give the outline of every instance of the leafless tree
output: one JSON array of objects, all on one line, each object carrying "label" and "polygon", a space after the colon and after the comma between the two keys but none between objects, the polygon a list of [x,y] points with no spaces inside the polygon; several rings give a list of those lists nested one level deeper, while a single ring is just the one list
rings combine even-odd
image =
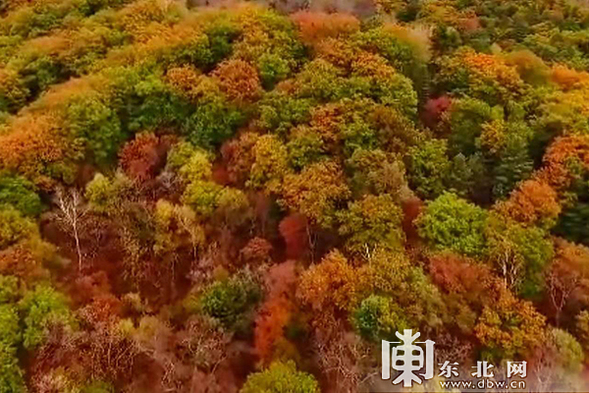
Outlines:
[{"label": "leafless tree", "polygon": [[521,285],[524,265],[524,261],[522,259],[514,249],[509,239],[501,239],[500,242],[495,249],[490,258],[496,267],[496,269],[503,279],[506,286],[511,289],[516,289]]},{"label": "leafless tree", "polygon": [[318,329],[313,340],[314,348],[320,366],[323,372],[333,385],[336,392],[356,392],[363,381],[370,379],[369,366],[371,356],[370,347],[363,343],[360,337],[351,332],[346,332],[342,324],[334,321],[334,323],[326,329]]},{"label": "leafless tree", "polygon": [[86,214],[87,209],[79,192],[75,189],[70,189],[67,192],[62,189],[58,189],[56,196],[56,203],[58,210],[56,216],[58,220],[64,228],[71,232],[75,242],[78,259],[78,267],[80,271],[82,270],[83,258],[80,241],[80,233],[79,235],[82,217]]},{"label": "leafless tree", "polygon": [[535,391],[551,391],[550,389],[559,371],[555,361],[554,347],[552,343],[548,343],[537,350],[534,354],[534,361],[530,369],[530,377],[532,377],[531,382],[530,380],[531,388]]},{"label": "leafless tree", "polygon": [[194,212],[190,208],[186,206],[181,207],[177,208],[177,217],[179,226],[189,235],[191,246],[192,244],[193,261],[196,261],[198,257],[198,252],[200,248],[205,242],[205,237],[204,232],[202,228],[199,224],[196,216]]},{"label": "leafless tree", "polygon": [[570,297],[579,284],[580,278],[577,274],[571,273],[567,275],[560,272],[554,267],[551,267],[546,274],[546,281],[548,292],[552,306],[554,306],[556,326],[560,326],[560,319],[562,311],[565,307]]}]

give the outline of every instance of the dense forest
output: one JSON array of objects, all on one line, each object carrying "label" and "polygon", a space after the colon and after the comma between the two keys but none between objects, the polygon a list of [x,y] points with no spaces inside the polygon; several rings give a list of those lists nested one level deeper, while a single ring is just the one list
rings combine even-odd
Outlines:
[{"label": "dense forest", "polygon": [[[588,391],[589,351],[589,72],[589,4],[582,0],[372,0],[183,3],[175,0],[0,0],[0,393],[80,393],[149,392],[342,393],[381,389],[381,340],[395,340],[395,332],[411,329],[436,342],[436,361],[452,360],[466,374],[479,359],[500,367],[510,360],[527,362],[530,390]],[[440,377],[415,388],[426,392]]]}]

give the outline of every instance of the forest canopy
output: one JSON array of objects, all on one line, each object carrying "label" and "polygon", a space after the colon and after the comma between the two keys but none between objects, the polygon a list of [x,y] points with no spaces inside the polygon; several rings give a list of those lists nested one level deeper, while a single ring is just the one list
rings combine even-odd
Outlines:
[{"label": "forest canopy", "polygon": [[0,393],[214,392],[339,393],[379,387],[382,340],[395,340],[395,332],[411,329],[436,342],[437,361],[455,360],[466,374],[480,359],[502,366],[507,361],[527,361],[531,391],[583,391],[588,387],[589,332],[589,5],[579,0],[359,0],[347,2],[183,2],[179,0],[0,0]]}]

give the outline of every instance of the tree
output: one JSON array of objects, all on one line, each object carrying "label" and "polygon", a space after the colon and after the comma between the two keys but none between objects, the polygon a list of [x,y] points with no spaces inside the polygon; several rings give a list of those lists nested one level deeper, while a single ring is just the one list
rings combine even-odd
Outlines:
[{"label": "tree", "polygon": [[231,340],[231,334],[223,331],[222,326],[213,318],[205,316],[191,316],[185,324],[185,329],[178,333],[177,337],[180,341],[181,348],[187,351],[191,361],[194,365],[202,370],[213,370],[225,359],[227,346]]},{"label": "tree", "polygon": [[21,279],[26,283],[33,283],[40,279],[46,279],[48,276],[48,272],[45,267],[50,262],[54,260],[56,248],[51,244],[42,240],[36,235],[24,241],[18,243],[0,252],[0,274],[7,275],[12,275]]},{"label": "tree", "polygon": [[206,101],[199,103],[195,112],[184,122],[183,127],[184,132],[188,139],[196,145],[206,148],[218,146],[228,139],[233,136],[237,128],[243,122],[244,116],[243,112],[235,107],[221,96],[214,96]]},{"label": "tree", "polygon": [[497,198],[503,198],[509,195],[517,185],[530,177],[532,173],[534,164],[529,152],[529,145],[528,141],[517,137],[508,139],[498,157],[499,161],[493,171],[493,195]]},{"label": "tree", "polygon": [[119,162],[124,171],[132,178],[137,180],[144,181],[154,177],[158,169],[162,166],[164,156],[166,149],[165,142],[160,140],[161,139],[151,133],[142,133],[136,135],[134,140],[125,144],[119,151]]},{"label": "tree", "polygon": [[544,165],[539,175],[541,180],[543,180],[556,190],[560,191],[566,189],[570,186],[583,170],[589,168],[589,164],[586,152],[589,151],[589,135],[571,135],[556,138],[548,147],[542,159]]},{"label": "tree", "polygon": [[29,219],[25,217],[17,210],[8,205],[0,206],[0,249],[4,249],[22,240],[29,238],[37,233],[37,229],[34,223]]},{"label": "tree", "polygon": [[413,189],[421,196],[428,199],[438,197],[444,190],[444,185],[450,169],[450,161],[447,156],[447,144],[445,140],[432,139],[422,144],[410,148],[408,155],[408,168],[409,178]]},{"label": "tree", "polygon": [[588,74],[585,72],[580,72],[564,65],[554,65],[550,71],[550,79],[558,85],[565,91],[571,90],[581,85],[588,80]]},{"label": "tree", "polygon": [[10,204],[26,216],[37,216],[42,211],[43,207],[41,200],[37,192],[37,188],[32,182],[21,176],[0,172],[0,204]]},{"label": "tree", "polygon": [[370,150],[359,148],[354,151],[351,156],[346,162],[346,169],[352,173],[350,180],[350,187],[354,195],[363,195],[367,193],[371,193],[377,195],[383,193],[389,194],[394,198],[402,198],[403,192],[407,191],[407,181],[405,178],[405,169],[403,163],[393,155],[388,154],[379,149]]},{"label": "tree", "polygon": [[229,187],[224,187],[218,198],[218,206],[215,214],[219,217],[221,222],[230,228],[236,228],[245,224],[253,217],[253,213],[246,195],[242,190]]},{"label": "tree", "polygon": [[289,172],[287,157],[287,150],[284,144],[274,135],[263,135],[258,138],[252,150],[254,160],[252,164],[249,179],[247,185],[254,188],[261,188],[269,192],[277,192],[280,190],[284,176]]},{"label": "tree", "polygon": [[493,54],[479,53],[468,47],[464,47],[454,52],[451,58],[443,58],[440,62],[442,69],[437,78],[439,79],[438,83],[445,85],[446,89],[452,91],[463,92],[472,97],[486,101],[493,105],[515,100],[523,95],[526,87],[515,67],[507,64],[504,58]]},{"label": "tree", "polygon": [[272,259],[272,255],[273,247],[271,243],[267,240],[263,238],[258,237],[254,237],[248,241],[245,247],[240,250],[240,258],[242,263],[249,264],[253,266],[268,264]]},{"label": "tree", "polygon": [[401,225],[402,215],[401,208],[395,204],[392,197],[386,193],[378,196],[368,195],[359,201],[348,203],[348,209],[337,214],[339,224],[338,233],[346,238],[346,248],[351,252],[369,257],[377,247],[393,250],[400,250],[404,241],[404,236]]},{"label": "tree", "polygon": [[23,334],[22,333],[20,317],[16,303],[18,295],[18,282],[16,278],[11,276],[0,276],[0,392],[15,393],[21,393],[26,391],[23,378],[23,373],[18,364],[17,351],[21,343]]},{"label": "tree", "polygon": [[121,320],[114,324],[110,325],[99,324],[94,330],[89,332],[82,343],[87,344],[78,347],[78,353],[82,358],[85,364],[85,370],[89,371],[89,378],[94,380],[107,379],[118,380],[124,382],[130,379],[131,370],[133,370],[134,363],[140,353],[140,349],[137,342],[133,340],[132,335],[134,328],[130,320]]},{"label": "tree", "polygon": [[441,120],[443,115],[450,106],[451,104],[451,99],[447,95],[443,95],[436,98],[429,98],[426,102],[424,106],[424,112],[422,115],[422,119],[426,126],[435,129]]},{"label": "tree", "polygon": [[427,69],[427,63],[430,59],[430,42],[428,36],[421,31],[408,28],[404,28],[390,24],[385,23],[362,31],[362,33],[355,36],[360,47],[371,52],[376,52],[386,59],[401,73],[408,76],[413,82],[417,91],[421,91],[427,83],[429,76]]},{"label": "tree", "polygon": [[491,214],[488,223],[486,230],[489,250],[488,255],[489,260],[503,279],[508,287],[526,298],[537,298],[543,290],[544,284],[542,274],[545,267],[552,258],[554,254],[552,242],[547,238],[547,234],[542,228],[534,227],[526,227],[515,222],[505,221],[503,217]]},{"label": "tree", "polygon": [[337,37],[343,35],[350,35],[360,30],[360,21],[352,15],[344,14],[331,14],[320,12],[299,12],[291,16],[297,26],[304,42],[313,44],[321,41],[328,37]]},{"label": "tree", "polygon": [[586,247],[567,242],[559,239],[556,243],[555,257],[550,263],[545,272],[546,288],[546,294],[553,310],[556,326],[559,326],[562,320],[563,312],[574,314],[577,308],[583,307],[588,301],[589,280],[589,271],[587,265],[589,261],[589,249]]},{"label": "tree", "polygon": [[575,336],[585,352],[586,352],[587,348],[589,344],[589,311],[583,310],[575,316],[574,333]]},{"label": "tree", "polygon": [[251,168],[254,162],[255,158],[253,149],[257,142],[260,136],[258,134],[251,132],[243,132],[238,138],[232,139],[225,143],[221,148],[221,153],[224,160],[226,162],[228,174],[230,182],[240,186],[246,182],[250,175]]},{"label": "tree", "polygon": [[432,255],[429,259],[430,264],[429,268],[433,282],[446,292],[459,294],[465,297],[468,302],[479,305],[483,305],[487,304],[491,301],[490,297],[494,291],[495,285],[498,281],[492,272],[489,266],[478,263],[472,259],[445,251]]},{"label": "tree", "polygon": [[485,201],[489,199],[487,196],[488,192],[488,177],[486,168],[485,168],[481,154],[477,153],[467,157],[460,152],[452,158],[451,165],[446,182],[448,189],[463,198],[470,198],[479,201]]},{"label": "tree", "polygon": [[197,180],[189,184],[185,189],[181,199],[182,203],[190,206],[200,215],[207,217],[211,217],[218,206],[218,201],[220,196],[223,191],[223,187],[220,185],[211,181],[205,181]]},{"label": "tree", "polygon": [[20,311],[24,314],[24,319],[23,344],[25,348],[32,349],[41,344],[44,340],[48,328],[53,324],[58,324],[71,325],[74,321],[67,303],[65,296],[46,285],[41,285],[30,291],[18,302]]},{"label": "tree", "polygon": [[379,293],[392,297],[394,301],[403,311],[403,315],[409,326],[427,326],[427,328],[436,329],[440,328],[445,321],[448,311],[440,292],[421,267],[411,266],[406,256],[384,252],[378,252],[370,261],[365,273],[361,270],[367,277],[360,276],[359,282],[368,282],[374,293]]},{"label": "tree", "polygon": [[256,319],[256,324],[254,334],[254,340],[256,351],[264,364],[268,363],[277,350],[280,343],[286,342],[285,336],[285,329],[290,321],[292,314],[296,311],[293,294],[294,292],[297,278],[295,268],[295,262],[291,260],[280,264],[272,266],[268,271],[266,279],[266,299]]},{"label": "tree", "polygon": [[346,85],[346,81],[343,77],[343,71],[337,67],[322,59],[316,59],[304,65],[303,69],[296,77],[296,98],[311,98],[323,102],[337,101],[347,96]]},{"label": "tree", "polygon": [[4,68],[0,74],[0,83],[2,87],[0,90],[0,111],[13,113],[25,104],[27,98],[30,94],[29,90],[22,81],[18,77],[18,73],[14,71]]},{"label": "tree", "polygon": [[523,81],[533,85],[540,85],[546,83],[550,75],[550,69],[541,58],[536,55],[530,50],[525,49],[512,52],[506,55],[505,61],[508,66],[515,66],[516,69]]},{"label": "tree", "polygon": [[308,224],[307,219],[302,215],[297,213],[286,216],[279,224],[279,231],[286,244],[286,253],[288,258],[297,259],[304,255],[310,246],[309,242],[310,240],[308,234]]},{"label": "tree", "polygon": [[210,156],[204,151],[190,147],[190,155],[184,158],[182,150],[184,145],[182,144],[177,151],[173,150],[170,154],[169,165],[173,168],[177,168],[177,172],[183,180],[189,184],[198,181],[212,180],[212,165],[210,161]]},{"label": "tree", "polygon": [[74,189],[70,189],[67,193],[63,190],[59,189],[56,195],[56,204],[59,209],[56,216],[59,221],[66,230],[70,231],[75,241],[75,245],[78,258],[78,268],[80,272],[82,270],[83,258],[81,247],[80,238],[81,221],[87,212],[87,208],[83,203],[82,198],[78,191]]},{"label": "tree", "polygon": [[350,192],[344,180],[343,173],[337,164],[331,161],[323,161],[304,168],[300,174],[289,174],[284,178],[281,203],[293,211],[298,212],[303,214],[313,222],[325,227],[329,227],[333,221],[337,205],[349,198]]},{"label": "tree", "polygon": [[553,231],[554,233],[563,237],[568,240],[584,244],[589,244],[589,229],[585,224],[589,216],[589,205],[586,198],[589,196],[589,184],[587,184],[586,190],[581,190],[579,194],[574,195],[568,194],[571,196],[571,200],[565,202],[565,206],[563,206],[563,210]]},{"label": "tree", "polygon": [[554,225],[561,210],[557,195],[553,188],[541,181],[535,180],[528,180],[521,183],[517,189],[512,193],[507,201],[498,206],[498,210],[507,216],[526,225],[538,225],[545,228],[550,228]]},{"label": "tree", "polygon": [[335,250],[328,254],[317,264],[310,267],[301,277],[298,292],[299,299],[305,304],[309,305],[315,310],[321,310],[326,313],[338,310],[345,310],[350,311],[356,306],[361,299],[364,289],[364,285],[362,278],[339,251]]},{"label": "tree", "polygon": [[[181,173],[186,181],[201,179],[208,179],[211,175],[211,169],[210,156],[205,150],[201,149],[186,141],[182,141],[172,146],[168,155],[166,163],[168,169],[180,172],[185,172],[185,174]],[[195,174],[194,178],[189,174]],[[187,169],[181,169],[185,167]]]},{"label": "tree", "polygon": [[495,295],[497,288],[501,288],[503,284],[493,273],[490,267],[465,257],[448,252],[444,252],[433,255],[430,259],[429,269],[432,281],[440,288],[445,313],[453,316],[450,320],[443,317],[445,326],[449,329],[457,328],[458,333],[473,336],[474,330],[478,317],[485,306],[495,301]]},{"label": "tree", "polygon": [[230,329],[243,322],[244,314],[248,311],[259,301],[261,296],[259,286],[250,276],[244,274],[235,276],[231,278],[214,282],[205,289],[199,300],[199,304],[203,312],[209,316],[218,319],[225,327]]},{"label": "tree", "polygon": [[47,186],[52,184],[54,178],[71,181],[73,177],[72,159],[80,158],[80,146],[79,141],[68,142],[59,130],[64,126],[63,121],[59,116],[45,114],[43,115],[18,117],[10,124],[10,128],[0,138],[0,165],[2,169],[16,171],[26,176],[36,184]]},{"label": "tree", "polygon": [[294,362],[290,361],[285,363],[281,362],[275,362],[270,365],[268,369],[257,373],[251,374],[239,393],[271,392],[280,393],[319,393],[319,387],[318,383],[313,376],[307,373],[298,371]]},{"label": "tree", "polygon": [[0,275],[0,304],[13,303],[17,298],[19,294],[19,285],[18,280],[15,276],[10,276]]},{"label": "tree", "polygon": [[484,232],[488,213],[483,209],[471,204],[451,193],[444,193],[436,199],[428,204],[426,208],[417,220],[418,234],[432,243],[437,249],[449,249],[470,256],[481,256],[487,253],[487,245]]},{"label": "tree", "polygon": [[[587,99],[589,92],[586,87],[586,82],[582,82],[568,90],[567,86],[563,86],[563,90],[557,90],[545,97],[538,111],[538,126],[540,126],[540,137],[548,141],[551,135],[568,136],[571,134],[581,135],[586,133],[589,129],[589,124],[586,117],[588,112],[584,106],[584,103]],[[560,73],[557,68],[553,74],[557,79]],[[568,83],[563,80],[555,83],[563,82]],[[574,78],[571,78],[571,82],[573,83]]]},{"label": "tree", "polygon": [[475,327],[476,336],[485,349],[488,356],[495,359],[512,359],[517,357],[524,358],[545,342],[545,317],[537,311],[530,302],[517,299],[512,293],[504,289],[495,294],[495,301],[484,307]]},{"label": "tree", "polygon": [[400,308],[389,298],[377,295],[371,295],[363,300],[352,315],[352,321],[357,331],[364,337],[369,340],[376,342],[380,340],[392,340],[395,336],[395,332],[404,330],[408,328],[408,324],[404,317]]},{"label": "tree", "polygon": [[425,207],[425,204],[418,197],[414,196],[408,198],[402,202],[403,216],[402,226],[406,236],[408,244],[412,244],[418,241],[419,237],[417,231],[416,224],[416,220],[420,215]]},{"label": "tree", "polygon": [[18,358],[11,352],[0,349],[0,392],[13,393],[26,393],[27,391],[23,376],[25,375],[18,365]]},{"label": "tree", "polygon": [[372,364],[373,354],[370,344],[357,335],[347,330],[345,324],[333,317],[324,324],[316,328],[313,343],[313,349],[317,356],[322,373],[327,381],[327,388],[337,392],[359,391],[367,374],[373,371]]},{"label": "tree", "polygon": [[218,82],[222,91],[231,99],[240,102],[246,102],[254,100],[261,94],[261,87],[257,71],[253,66],[242,60],[237,59],[233,60],[227,60],[219,64],[213,73],[213,76]]},{"label": "tree", "polygon": [[373,149],[378,146],[377,133],[376,129],[364,119],[352,118],[351,121],[344,123],[340,132],[343,142],[344,154],[348,157],[352,155],[357,149]]},{"label": "tree", "polygon": [[459,100],[454,100],[448,112],[445,113],[445,118],[449,127],[450,133],[448,140],[449,151],[453,155],[460,153],[468,156],[476,152],[476,140],[480,137],[482,130],[482,125],[496,117],[500,117],[502,115],[482,101],[471,98],[466,98]]},{"label": "tree", "polygon": [[189,243],[192,252],[192,257],[196,261],[198,252],[205,242],[205,235],[204,230],[194,211],[187,206],[174,205],[165,200],[158,200],[156,204],[154,213],[155,225],[155,238],[154,251],[157,253],[178,253],[182,247]]},{"label": "tree", "polygon": [[533,387],[538,390],[549,389],[558,389],[575,390],[583,383],[577,379],[579,371],[582,367],[582,363],[584,356],[582,348],[579,342],[569,333],[558,328],[550,327],[546,333],[546,339],[544,345],[538,349],[530,360],[531,369],[537,380],[537,385]]},{"label": "tree", "polygon": [[326,147],[321,135],[316,128],[305,126],[299,126],[290,131],[289,140],[286,146],[288,151],[289,164],[295,169],[299,170],[310,164],[314,163],[325,157]]},{"label": "tree", "polygon": [[271,360],[276,348],[277,342],[283,337],[285,328],[290,320],[293,307],[292,302],[283,295],[277,295],[269,298],[262,306],[255,323],[254,340],[256,352],[264,364]]},{"label": "tree", "polygon": [[104,98],[95,93],[90,95],[80,97],[69,105],[67,113],[69,126],[73,133],[84,140],[88,150],[98,164],[106,164],[114,157],[119,146],[123,141],[125,137],[125,133],[120,121],[115,110],[108,102],[103,102]]},{"label": "tree", "polygon": [[265,89],[271,89],[279,82],[285,79],[289,74],[291,70],[291,65],[289,61],[276,53],[267,53],[260,56],[258,63],[258,68],[262,85]]},{"label": "tree", "polygon": [[17,348],[21,341],[22,335],[20,327],[20,320],[17,307],[13,304],[0,304],[0,325],[1,329],[0,338],[0,352],[11,352],[15,353]]},{"label": "tree", "polygon": [[90,209],[98,213],[108,215],[116,215],[120,213],[125,200],[133,195],[134,190],[132,182],[127,176],[118,171],[111,179],[98,172],[91,181],[87,183],[84,195],[86,197]]},{"label": "tree", "polygon": [[278,89],[266,93],[263,98],[259,101],[259,117],[256,121],[255,124],[264,130],[271,131],[281,136],[285,135],[293,128],[304,123],[309,120],[311,107],[314,103],[312,99],[304,98],[297,98],[292,96],[285,91]]},{"label": "tree", "polygon": [[584,355],[580,344],[571,334],[563,330],[556,328],[551,328],[548,333],[549,342],[553,345],[555,352],[556,364],[558,368],[566,372],[578,372],[582,367],[582,363],[584,359]]}]

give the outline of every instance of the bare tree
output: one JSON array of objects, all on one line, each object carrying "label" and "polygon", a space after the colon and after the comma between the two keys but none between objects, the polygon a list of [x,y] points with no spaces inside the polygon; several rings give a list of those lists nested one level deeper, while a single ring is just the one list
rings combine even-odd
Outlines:
[{"label": "bare tree", "polygon": [[371,375],[370,359],[372,359],[371,352],[371,348],[362,341],[359,336],[351,332],[347,332],[341,322],[329,318],[328,326],[316,329],[313,344],[317,359],[322,370],[335,392],[357,392],[361,384],[370,379]]},{"label": "bare tree", "polygon": [[193,261],[196,261],[198,257],[198,252],[200,248],[205,242],[205,235],[203,230],[199,223],[194,211],[187,206],[176,207],[177,218],[179,226],[190,236],[190,242],[192,246]]},{"label": "bare tree", "polygon": [[516,289],[521,285],[524,267],[524,262],[521,256],[515,251],[513,246],[509,239],[506,238],[502,238],[491,254],[490,258],[496,268],[496,270],[503,279],[506,286],[512,290]]},{"label": "bare tree", "polygon": [[79,232],[80,230],[80,221],[87,211],[80,194],[76,189],[71,189],[67,192],[62,189],[58,189],[56,196],[56,204],[58,208],[57,218],[64,228],[71,232],[75,242],[78,259],[78,267],[80,271],[82,270],[83,257],[81,249]]},{"label": "bare tree", "polygon": [[581,280],[579,275],[573,272],[565,273],[567,272],[558,271],[558,267],[553,266],[546,272],[546,283],[551,303],[555,311],[555,318],[556,326],[560,326],[560,318],[563,310],[572,294],[577,288]]}]

